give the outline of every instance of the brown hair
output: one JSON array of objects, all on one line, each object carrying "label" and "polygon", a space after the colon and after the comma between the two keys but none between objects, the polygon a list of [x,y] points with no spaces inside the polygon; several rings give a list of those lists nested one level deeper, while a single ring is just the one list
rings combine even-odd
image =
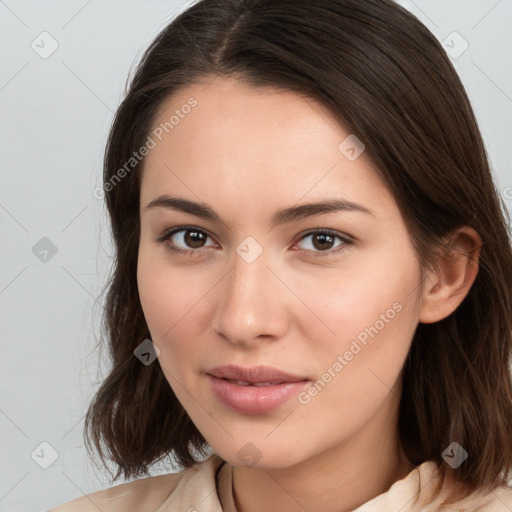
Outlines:
[{"label": "brown hair", "polygon": [[[399,418],[400,447],[414,466],[431,459],[439,464],[443,475],[471,490],[505,484],[512,466],[512,390],[510,364],[512,336],[512,252],[507,209],[494,185],[481,135],[465,90],[440,43],[414,16],[390,0],[200,0],[186,10],[162,30],[144,54],[113,121],[105,153],[104,168],[105,195],[116,251],[102,322],[108,342],[113,367],[88,408],[84,430],[88,452],[93,444],[104,463],[104,453],[119,467],[114,479],[149,474],[148,466],[172,455],[181,466],[190,467],[208,446],[171,389],[158,364],[144,366],[134,355],[134,349],[150,335],[138,296],[136,273],[140,227],[139,194],[143,160],[113,186],[112,178],[145,142],[159,107],[170,94],[193,83],[217,77],[233,77],[252,87],[273,87],[297,92],[326,106],[340,122],[365,143],[366,150],[393,195],[402,214],[423,270],[435,268],[435,258],[446,245],[446,235],[459,226],[472,226],[483,239],[479,273],[466,298],[450,316],[434,324],[419,324],[404,369]],[[442,451],[456,440],[470,455],[456,470],[443,463]]]}]

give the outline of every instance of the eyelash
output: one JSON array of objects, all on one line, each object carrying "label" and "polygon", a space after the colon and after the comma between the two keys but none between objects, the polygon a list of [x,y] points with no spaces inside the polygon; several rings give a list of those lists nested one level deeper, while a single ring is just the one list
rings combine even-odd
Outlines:
[{"label": "eyelash", "polygon": [[[307,252],[313,252],[313,257],[323,257],[339,253],[355,243],[349,238],[341,235],[331,230],[318,228],[304,233],[298,241],[300,241],[309,236],[319,234],[323,234],[340,239],[343,243],[338,246],[334,249],[323,251],[311,251],[307,249],[298,249]],[[199,228],[191,227],[180,227],[165,231],[161,236],[155,238],[155,241],[159,243],[163,243],[170,239],[175,234],[184,231],[194,231],[205,235],[211,238],[207,231]],[[175,253],[192,256],[199,252],[201,248],[188,250],[177,247],[175,245],[168,244],[167,249]]]}]

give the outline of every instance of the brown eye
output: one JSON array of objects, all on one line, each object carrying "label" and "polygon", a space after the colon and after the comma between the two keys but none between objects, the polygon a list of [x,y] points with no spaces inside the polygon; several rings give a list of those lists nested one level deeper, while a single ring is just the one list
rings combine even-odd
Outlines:
[{"label": "brown eye", "polygon": [[329,233],[331,232],[321,231],[310,233],[303,236],[301,240],[305,240],[310,239],[310,243],[304,245],[308,246],[310,247],[302,247],[309,250],[310,248],[320,251],[325,251],[331,249],[335,246],[340,245],[340,243],[334,246],[336,238],[344,241],[340,236]]},{"label": "brown eye", "polygon": [[[348,238],[327,230],[319,229],[312,232],[307,233],[303,235],[298,244],[299,248],[313,254],[313,256],[327,256],[332,255],[344,250],[347,247],[353,244],[352,240]],[[300,247],[300,242],[309,239],[309,243],[303,244],[306,246]],[[339,243],[336,243],[336,239],[338,239]]]},{"label": "brown eye", "polygon": [[[210,237],[207,232],[201,229],[192,227],[183,227],[165,231],[162,236],[161,236],[156,239],[157,242],[167,242],[167,248],[173,252],[192,255],[200,252],[200,249],[207,247],[206,242]],[[211,246],[215,246],[215,242],[209,245]]]},{"label": "brown eye", "polygon": [[203,232],[191,230],[186,230],[183,239],[184,243],[189,247],[194,248],[199,248],[203,246],[208,236],[203,233]]},{"label": "brown eye", "polygon": [[327,250],[331,248],[334,241],[334,237],[330,235],[326,234],[313,234],[312,237],[312,242],[314,247],[319,250]]}]

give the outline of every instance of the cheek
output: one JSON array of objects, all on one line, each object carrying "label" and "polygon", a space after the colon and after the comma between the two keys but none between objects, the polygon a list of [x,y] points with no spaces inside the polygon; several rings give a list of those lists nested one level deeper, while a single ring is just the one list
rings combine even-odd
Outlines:
[{"label": "cheek", "polygon": [[[394,302],[395,294],[383,297],[381,304],[377,301],[369,308],[368,302],[361,302],[361,310],[354,309],[354,315],[338,313],[337,336],[324,337],[325,342],[321,352],[317,350],[311,353],[311,360],[315,368],[316,380],[314,385],[301,396],[301,403],[309,404],[302,411],[304,421],[308,421],[311,416],[321,417],[327,415],[333,418],[333,424],[342,424],[349,430],[365,422],[379,408],[390,393],[398,395],[399,391],[395,386],[409,351],[415,328],[413,305],[402,299]],[[317,412],[311,415],[310,405]]]},{"label": "cheek", "polygon": [[140,248],[137,272],[137,279],[140,301],[153,343],[160,349],[159,361],[163,368],[174,373],[178,371],[177,362],[192,356],[191,352],[200,350],[200,343],[190,343],[190,339],[200,340],[201,336],[199,331],[208,323],[200,319],[205,302],[205,297],[213,285],[211,271],[205,270],[203,277],[193,266],[173,267],[156,251],[151,252],[142,247]]},{"label": "cheek", "polygon": [[158,266],[152,265],[151,262],[143,257],[139,257],[137,273],[137,278],[139,297],[146,321],[153,337],[159,337],[164,329],[169,329],[172,324],[172,317],[169,316],[169,309],[168,305],[174,301],[176,292],[171,288],[167,287]]},{"label": "cheek", "polygon": [[[347,357],[361,362],[376,355],[380,357],[389,357],[390,362],[395,360],[394,353],[400,359],[407,351],[418,321],[417,301],[419,290],[420,271],[419,266],[411,253],[405,252],[398,256],[395,250],[393,259],[384,253],[377,258],[370,258],[366,261],[358,260],[358,270],[342,272],[323,282],[320,289],[317,281],[313,278],[303,283],[299,296],[308,297],[308,304],[322,322],[314,322],[317,339],[320,335],[324,342],[316,346],[320,362],[325,366],[329,361],[333,362],[338,355],[342,355],[348,350]],[[313,334],[310,330],[305,336],[312,339]],[[386,364],[384,360],[376,366]]]},{"label": "cheek", "polygon": [[160,339],[191,309],[194,298],[197,294],[198,282],[191,286],[187,271],[177,268],[173,268],[167,260],[164,252],[160,249],[148,248],[146,244],[142,243],[139,251],[137,273],[137,283],[140,300],[144,314],[152,335]]}]

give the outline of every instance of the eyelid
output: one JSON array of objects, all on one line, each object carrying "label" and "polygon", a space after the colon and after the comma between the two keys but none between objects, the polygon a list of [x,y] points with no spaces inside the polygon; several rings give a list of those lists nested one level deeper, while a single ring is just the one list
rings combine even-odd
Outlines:
[{"label": "eyelid", "polygon": [[355,242],[355,238],[350,235],[333,229],[327,228],[311,228],[303,231],[296,235],[296,240],[300,240],[306,236],[319,233],[326,234],[337,237],[347,242]]},{"label": "eyelid", "polygon": [[[218,243],[212,235],[206,230],[202,228],[195,226],[175,226],[177,227],[167,229],[163,231],[161,235],[154,238],[154,241],[160,243],[164,243],[170,238],[177,233],[184,231],[194,231],[199,232],[205,234],[209,238],[216,241],[217,245]],[[199,249],[187,249],[193,252],[199,252],[201,248]],[[183,249],[184,252],[188,250]]]},{"label": "eyelid", "polygon": [[333,248],[323,251],[314,251],[306,249],[294,249],[297,250],[304,251],[307,253],[312,253],[313,257],[323,257],[334,256],[344,251],[355,243],[355,240],[352,236],[340,233],[335,230],[327,228],[314,228],[312,229],[306,230],[298,234],[296,238],[296,242],[294,242],[292,247],[294,247],[300,242],[310,236],[318,234],[324,234],[341,240],[341,243]]}]

